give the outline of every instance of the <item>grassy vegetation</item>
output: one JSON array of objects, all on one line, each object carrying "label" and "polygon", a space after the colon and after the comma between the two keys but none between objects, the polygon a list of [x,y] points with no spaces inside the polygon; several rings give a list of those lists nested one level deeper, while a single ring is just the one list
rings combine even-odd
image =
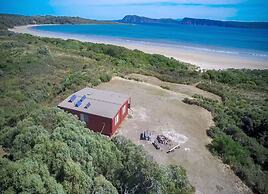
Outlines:
[{"label": "grassy vegetation", "polygon": [[161,88],[168,90],[170,90],[170,87],[165,85],[160,85]]},{"label": "grassy vegetation", "polygon": [[[178,167],[166,167],[157,165],[146,157],[143,151],[126,140],[120,138],[110,141],[99,135],[86,130],[80,122],[59,110],[51,108],[71,93],[86,86],[91,87],[110,80],[113,75],[123,76],[129,73],[138,73],[155,76],[164,81],[189,84],[199,82],[198,87],[222,96],[223,103],[214,101],[198,96],[192,100],[184,99],[187,103],[200,105],[212,112],[216,126],[210,129],[207,133],[214,139],[208,149],[222,158],[224,162],[229,163],[238,176],[257,193],[268,193],[268,168],[267,140],[268,132],[267,122],[268,114],[268,70],[233,70],[200,72],[193,66],[158,55],[149,55],[137,50],[131,51],[125,48],[108,45],[85,43],[73,40],[64,41],[59,39],[43,38],[17,34],[2,30],[0,35],[0,143],[10,154],[0,160],[0,190],[8,192],[48,193],[81,193],[88,191],[95,193],[115,193],[119,192],[148,193],[188,193],[193,190],[189,184],[185,175],[185,171]],[[0,20],[6,29],[6,23]],[[15,25],[17,20],[11,24]]]}]

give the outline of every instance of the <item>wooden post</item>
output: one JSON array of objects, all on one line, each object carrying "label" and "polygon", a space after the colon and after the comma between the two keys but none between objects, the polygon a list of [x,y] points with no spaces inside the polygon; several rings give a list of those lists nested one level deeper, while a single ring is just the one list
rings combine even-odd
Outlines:
[{"label": "wooden post", "polygon": [[167,153],[169,153],[176,149],[176,148],[180,147],[180,144],[177,145],[167,151]]}]

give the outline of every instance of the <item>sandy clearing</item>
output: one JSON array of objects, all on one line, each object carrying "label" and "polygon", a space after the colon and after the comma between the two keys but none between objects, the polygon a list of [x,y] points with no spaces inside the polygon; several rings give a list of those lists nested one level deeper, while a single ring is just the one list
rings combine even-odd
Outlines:
[{"label": "sandy clearing", "polygon": [[[130,139],[136,144],[143,146],[155,160],[161,164],[173,164],[182,165],[187,171],[190,181],[196,188],[196,193],[210,194],[252,193],[232,171],[218,159],[216,158],[207,150],[206,145],[210,142],[210,138],[206,135],[206,131],[213,123],[211,114],[203,108],[193,105],[183,104],[182,99],[190,96],[177,92],[166,90],[158,86],[143,82],[139,82],[116,77],[109,82],[101,84],[98,88],[102,89],[115,91],[127,94],[132,97],[132,109],[131,113],[132,117],[125,120],[119,130],[118,134],[125,136]],[[155,149],[149,142],[139,140],[140,134],[145,130],[150,130],[159,133],[176,133],[178,138],[182,141],[181,148],[172,153],[168,154]]]},{"label": "sandy clearing", "polygon": [[132,79],[148,83],[159,86],[168,86],[169,90],[183,94],[190,96],[192,96],[195,94],[197,94],[213,100],[221,101],[221,97],[212,93],[202,90],[198,88],[193,85],[177,84],[172,83],[168,82],[164,82],[155,77],[151,76],[147,76],[139,74],[133,74],[135,73],[125,76],[125,78],[130,79]]},{"label": "sandy clearing", "polygon": [[163,55],[167,57],[172,57],[176,59],[187,63],[194,64],[198,66],[202,69],[225,69],[229,68],[244,69],[242,68],[251,69],[268,69],[268,62],[267,57],[250,56],[246,56],[226,53],[210,52],[206,50],[188,49],[180,45],[173,46],[175,45],[157,43],[136,41],[132,41],[120,39],[114,39],[110,37],[95,37],[79,35],[72,34],[58,33],[53,32],[39,31],[32,29],[33,26],[39,26],[37,25],[28,25],[24,26],[17,26],[8,30],[18,33],[25,33],[37,36],[44,37],[56,38],[69,39],[73,39],[88,42],[110,44],[125,47],[132,50],[137,49],[147,53],[154,54],[159,54]]}]

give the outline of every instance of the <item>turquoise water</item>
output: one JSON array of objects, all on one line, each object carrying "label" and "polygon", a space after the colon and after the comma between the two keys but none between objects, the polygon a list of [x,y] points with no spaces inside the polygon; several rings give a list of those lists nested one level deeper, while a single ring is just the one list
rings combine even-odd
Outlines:
[{"label": "turquoise water", "polygon": [[54,25],[36,26],[32,28],[35,30],[47,31],[51,32],[80,35],[91,37],[102,37],[127,40],[149,42],[170,44],[176,46],[184,46],[188,48],[219,52],[223,52],[235,54],[249,55],[268,58],[268,29],[248,29],[202,26],[172,25],[143,25],[121,24],[123,25],[115,24],[90,24],[88,25]]}]

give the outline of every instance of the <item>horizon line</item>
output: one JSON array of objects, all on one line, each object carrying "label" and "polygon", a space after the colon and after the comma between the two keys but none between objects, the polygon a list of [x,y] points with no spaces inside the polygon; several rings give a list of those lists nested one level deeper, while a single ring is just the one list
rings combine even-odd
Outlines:
[{"label": "horizon line", "polygon": [[268,19],[267,21],[251,20],[252,21],[244,20],[223,20],[207,18],[202,18],[192,17],[186,16],[182,18],[176,18],[166,17],[154,18],[146,16],[134,14],[127,14],[118,19],[102,19],[92,18],[84,17],[76,15],[77,16],[72,15],[68,15],[54,14],[56,15],[48,14],[40,14],[36,15],[26,14],[10,13],[6,12],[0,12],[0,15],[5,15],[3,14],[10,15],[26,16],[33,17],[40,16],[44,17],[46,16],[63,17],[77,17],[85,19],[101,21],[115,21],[120,20],[127,16],[134,16],[143,17],[151,19],[166,19],[181,20],[185,18],[197,19],[210,20],[220,21],[227,22],[225,21],[242,22],[247,22],[252,23],[256,22],[261,23],[268,23]]}]

